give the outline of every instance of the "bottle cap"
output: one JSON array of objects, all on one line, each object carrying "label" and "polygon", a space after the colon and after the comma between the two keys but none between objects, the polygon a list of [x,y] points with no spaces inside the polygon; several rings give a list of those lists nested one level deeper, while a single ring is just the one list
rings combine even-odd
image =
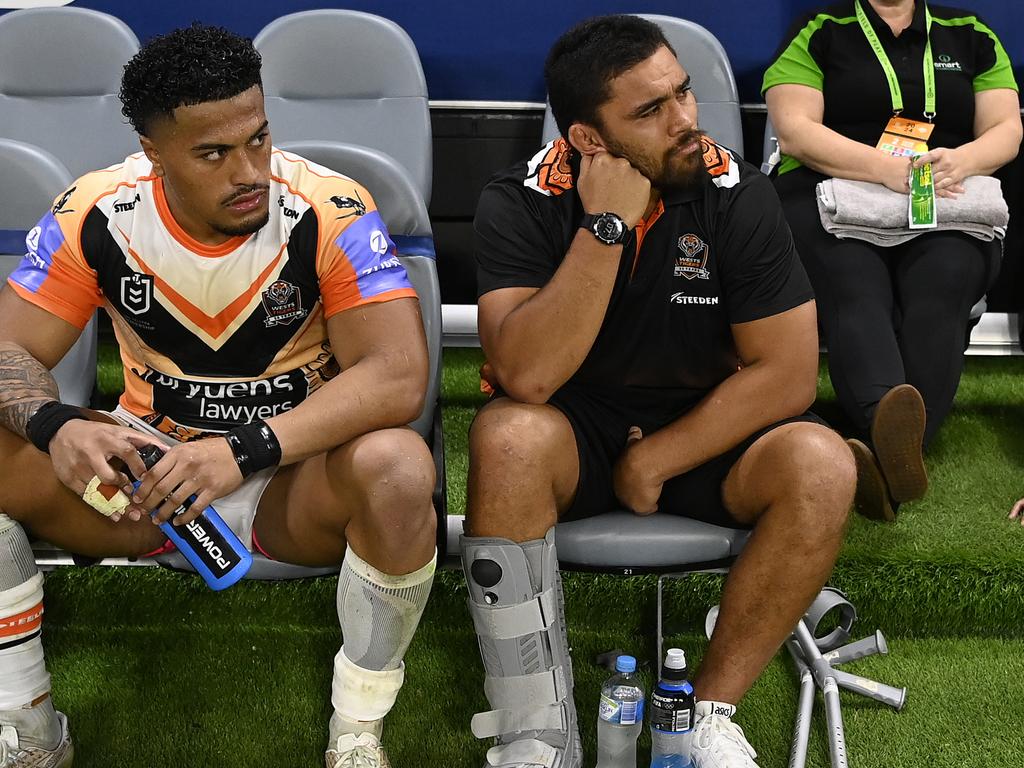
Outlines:
[{"label": "bottle cap", "polygon": [[636,669],[636,660],[633,656],[627,655],[620,655],[616,660],[616,671],[624,673],[633,673]]},{"label": "bottle cap", "polygon": [[665,666],[672,669],[685,669],[686,665],[685,654],[683,650],[678,648],[669,648],[666,654]]},{"label": "bottle cap", "polygon": [[686,680],[687,674],[687,668],[684,650],[677,648],[669,648],[663,665],[661,678],[674,681]]}]

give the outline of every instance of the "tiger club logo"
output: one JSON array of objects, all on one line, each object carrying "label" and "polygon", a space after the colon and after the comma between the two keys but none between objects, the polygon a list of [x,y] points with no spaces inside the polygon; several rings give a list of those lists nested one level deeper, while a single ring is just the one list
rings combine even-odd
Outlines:
[{"label": "tiger club logo", "polygon": [[689,280],[696,278],[709,279],[710,274],[706,266],[708,255],[708,245],[695,234],[690,233],[680,236],[677,244],[680,253],[676,255],[673,277],[683,277]]},{"label": "tiger club logo", "polygon": [[298,287],[284,280],[277,280],[262,292],[262,302],[267,314],[264,325],[269,328],[281,325],[288,325],[296,319],[306,316],[307,310],[301,306],[301,293]]}]

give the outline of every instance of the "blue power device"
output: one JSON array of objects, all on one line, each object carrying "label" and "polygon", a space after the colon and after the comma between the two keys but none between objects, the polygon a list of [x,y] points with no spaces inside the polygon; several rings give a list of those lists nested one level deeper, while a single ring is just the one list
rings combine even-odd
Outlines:
[{"label": "blue power device", "polygon": [[[184,525],[174,526],[172,521],[187,510],[196,498],[193,494],[177,511],[172,518],[159,526],[168,538],[202,577],[210,588],[216,591],[225,589],[233,585],[247,573],[252,563],[252,555],[212,506],[208,506],[198,517]],[[148,469],[153,467],[163,455],[162,451],[154,446],[148,446],[140,450],[140,456]],[[136,480],[134,488],[140,484]]]}]

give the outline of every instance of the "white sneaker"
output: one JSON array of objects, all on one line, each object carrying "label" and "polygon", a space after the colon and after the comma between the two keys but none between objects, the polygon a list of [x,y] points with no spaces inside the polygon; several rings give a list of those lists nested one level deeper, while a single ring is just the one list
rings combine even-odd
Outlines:
[{"label": "white sneaker", "polygon": [[56,711],[61,730],[61,740],[54,750],[46,750],[36,747],[21,747],[16,729],[9,725],[0,726],[0,768],[71,768],[74,752],[65,715]]},{"label": "white sneaker", "polygon": [[700,701],[695,704],[695,725],[690,735],[690,755],[694,768],[758,768],[754,760],[756,753],[747,741],[741,727],[732,722],[730,718],[735,713],[735,706],[718,702]]},{"label": "white sneaker", "polygon": [[341,735],[332,749],[326,750],[325,759],[327,768],[392,768],[384,750],[376,736],[371,733],[365,732],[358,735],[346,734]]}]

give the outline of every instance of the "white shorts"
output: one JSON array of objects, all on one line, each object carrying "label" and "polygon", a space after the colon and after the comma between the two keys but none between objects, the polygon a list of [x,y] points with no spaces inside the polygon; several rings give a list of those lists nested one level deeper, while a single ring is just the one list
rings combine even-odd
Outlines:
[{"label": "white shorts", "polygon": [[[214,501],[212,505],[223,519],[250,551],[257,551],[253,544],[252,530],[255,517],[261,497],[277,469],[275,466],[259,471],[246,478],[238,489],[228,495]],[[180,442],[159,431],[118,405],[109,415],[124,425],[152,435],[169,446],[181,445]]]}]

